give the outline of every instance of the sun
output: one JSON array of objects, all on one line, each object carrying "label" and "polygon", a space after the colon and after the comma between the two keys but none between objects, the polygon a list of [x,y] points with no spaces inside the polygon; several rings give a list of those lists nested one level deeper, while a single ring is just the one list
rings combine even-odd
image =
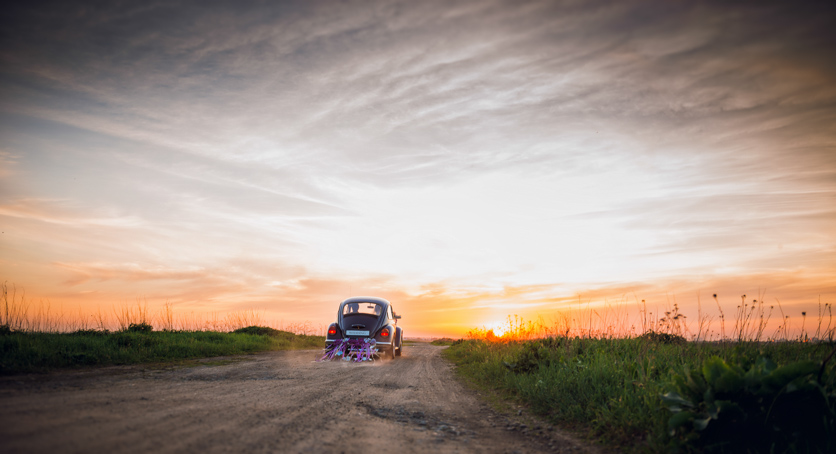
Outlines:
[{"label": "sun", "polygon": [[499,322],[494,322],[494,323],[490,325],[488,329],[493,331],[494,335],[498,337],[500,337],[504,336],[507,330],[507,328],[506,324]]}]

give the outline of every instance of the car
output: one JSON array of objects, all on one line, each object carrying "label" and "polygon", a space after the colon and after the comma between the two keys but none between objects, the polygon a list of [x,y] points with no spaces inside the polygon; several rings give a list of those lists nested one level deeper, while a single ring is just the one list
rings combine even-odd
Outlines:
[{"label": "car", "polygon": [[360,296],[348,298],[340,303],[337,313],[337,321],[328,327],[326,339],[326,357],[333,360],[337,356],[342,356],[347,360],[350,354],[355,360],[370,359],[372,355],[382,353],[392,359],[402,354],[403,342],[403,328],[396,326],[401,316],[395,314],[392,305],[388,300],[377,297]]}]

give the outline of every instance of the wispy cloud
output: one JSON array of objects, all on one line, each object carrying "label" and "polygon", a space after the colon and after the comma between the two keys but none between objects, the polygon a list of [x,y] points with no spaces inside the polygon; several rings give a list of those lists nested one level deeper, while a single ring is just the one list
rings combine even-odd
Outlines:
[{"label": "wispy cloud", "polygon": [[57,199],[53,200],[45,199],[23,199],[7,204],[0,205],[0,216],[5,216],[54,224],[71,225],[78,227],[93,226],[126,227],[135,227],[142,224],[141,219],[131,216],[121,216],[115,213],[110,215],[96,216],[91,217],[89,211],[82,215],[67,209],[67,200]]}]

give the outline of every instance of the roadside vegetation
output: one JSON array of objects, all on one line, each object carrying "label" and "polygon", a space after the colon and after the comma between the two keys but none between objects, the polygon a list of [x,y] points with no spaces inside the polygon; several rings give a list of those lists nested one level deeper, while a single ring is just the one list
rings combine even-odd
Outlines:
[{"label": "roadside vegetation", "polygon": [[[589,323],[578,329],[564,322],[551,327],[509,318],[499,337],[493,330],[474,330],[442,353],[457,366],[457,373],[471,385],[527,406],[530,410],[563,427],[573,429],[618,450],[628,452],[806,452],[836,452],[836,368],[834,328],[827,320],[818,320],[814,340],[802,330],[793,338],[768,338],[759,317],[746,318],[747,309],[734,323],[728,337],[711,341],[697,340],[696,329],[690,329],[674,306],[662,320],[649,321],[642,335],[619,335],[611,326]],[[779,327],[773,332],[787,334],[788,330]],[[819,313],[828,313],[828,304]],[[710,329],[706,320],[701,329]]]},{"label": "roadside vegetation", "polygon": [[291,325],[297,332],[263,326],[263,319],[254,311],[239,312],[198,322],[195,317],[177,318],[169,304],[158,314],[150,317],[146,305],[124,306],[114,311],[115,329],[110,330],[106,319],[101,313],[93,324],[82,318],[65,317],[61,314],[52,315],[48,307],[41,306],[33,308],[33,304],[3,285],[0,303],[0,374],[47,371],[60,368],[180,361],[185,359],[246,354],[265,351],[295,349],[320,348],[325,344],[324,336],[312,334],[310,324]]},{"label": "roadside vegetation", "polygon": [[300,335],[265,327],[250,327],[232,332],[197,331],[153,331],[149,325],[132,325],[126,330],[114,332],[90,330],[82,330],[71,333],[0,332],[0,374],[47,371],[52,369],[96,365],[118,365],[155,362],[163,362],[194,358],[235,355],[275,350],[321,348],[324,344],[324,337]]},{"label": "roadside vegetation", "polygon": [[447,346],[452,345],[455,341],[455,339],[444,337],[446,338],[441,338],[432,340],[430,343],[431,345],[440,346]]}]

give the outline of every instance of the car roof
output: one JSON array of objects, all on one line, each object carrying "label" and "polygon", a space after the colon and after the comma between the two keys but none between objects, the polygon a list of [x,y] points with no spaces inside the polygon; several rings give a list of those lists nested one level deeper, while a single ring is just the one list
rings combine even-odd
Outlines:
[{"label": "car roof", "polygon": [[352,297],[345,300],[340,304],[340,307],[350,303],[375,303],[383,305],[385,307],[391,305],[389,301],[385,299],[377,297],[365,296],[359,296],[355,297]]}]

